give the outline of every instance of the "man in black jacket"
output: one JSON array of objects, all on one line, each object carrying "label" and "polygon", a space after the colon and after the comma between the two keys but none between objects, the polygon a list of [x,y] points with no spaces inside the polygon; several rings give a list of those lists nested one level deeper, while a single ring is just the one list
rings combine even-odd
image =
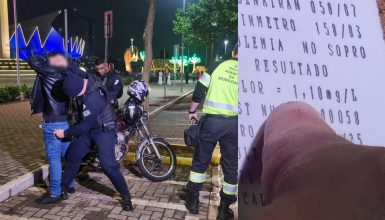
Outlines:
[{"label": "man in black jacket", "polygon": [[99,81],[106,87],[108,94],[108,98],[111,103],[116,103],[118,99],[122,96],[123,92],[123,88],[122,79],[116,71],[112,68],[110,67],[114,67],[112,63],[108,64],[105,60],[104,58],[98,58],[95,62],[95,69],[97,72],[96,76]]},{"label": "man in black jacket", "polygon": [[[42,126],[43,130],[43,135],[47,158],[49,164],[50,180],[50,185],[49,192],[36,200],[37,203],[44,204],[49,204],[61,202],[61,182],[62,168],[61,159],[65,154],[70,144],[69,140],[59,140],[54,134],[54,130],[59,129],[65,129],[69,128],[68,117],[69,99],[62,90],[62,85],[64,76],[58,66],[69,66],[68,61],[62,54],[54,52],[47,55],[47,57],[33,56],[29,58],[28,62],[32,69],[36,71],[37,75],[34,87],[34,91],[39,92],[34,96],[40,96],[39,100],[36,100],[37,97],[31,99],[32,113],[43,113],[43,122]],[[74,192],[74,182],[72,181],[70,185],[70,192]]]}]

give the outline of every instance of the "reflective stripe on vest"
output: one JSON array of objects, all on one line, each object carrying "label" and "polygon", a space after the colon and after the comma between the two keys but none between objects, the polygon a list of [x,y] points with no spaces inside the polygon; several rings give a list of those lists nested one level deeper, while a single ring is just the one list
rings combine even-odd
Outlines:
[{"label": "reflective stripe on vest", "polygon": [[194,183],[201,183],[205,182],[206,178],[206,177],[205,173],[198,173],[191,171],[190,172],[190,181]]},{"label": "reflective stripe on vest", "polygon": [[223,192],[228,195],[235,195],[237,190],[237,185],[231,184],[224,182],[222,188]]},{"label": "reflective stripe on vest", "polygon": [[211,78],[209,74],[205,72],[204,74],[203,72],[203,74],[199,80],[199,82],[203,84],[205,87],[209,87],[211,80]]},{"label": "reflective stripe on vest", "polygon": [[218,109],[227,110],[235,112],[237,112],[238,108],[238,106],[233,106],[228,104],[220,103],[212,101],[206,100],[204,104],[208,106],[213,107]]}]

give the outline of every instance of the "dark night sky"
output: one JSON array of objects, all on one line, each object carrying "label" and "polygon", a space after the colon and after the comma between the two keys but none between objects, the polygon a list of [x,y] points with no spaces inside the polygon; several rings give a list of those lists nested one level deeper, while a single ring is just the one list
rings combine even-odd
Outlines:
[{"label": "dark night sky", "polygon": [[[18,17],[19,21],[27,20],[35,17],[66,8],[75,10],[84,17],[94,20],[93,27],[94,40],[92,52],[96,55],[104,55],[103,22],[103,13],[107,10],[113,10],[114,16],[113,38],[110,42],[110,54],[116,58],[122,58],[125,50],[130,44],[130,38],[134,38],[139,50],[143,50],[143,42],[142,38],[147,16],[147,9],[148,5],[146,0],[70,0],[66,1],[62,0],[18,0]],[[173,50],[173,45],[180,42],[180,36],[175,35],[172,30],[172,20],[174,19],[177,8],[182,8],[183,0],[159,0],[157,6],[157,11],[154,29],[154,35],[153,48],[155,57],[159,57],[163,47],[172,52]],[[8,0],[10,23],[13,23],[13,12],[12,1]],[[197,52],[199,55],[204,56],[203,51],[198,53],[195,48],[190,48],[190,53]],[[187,0],[187,2],[195,2],[199,0]]]}]

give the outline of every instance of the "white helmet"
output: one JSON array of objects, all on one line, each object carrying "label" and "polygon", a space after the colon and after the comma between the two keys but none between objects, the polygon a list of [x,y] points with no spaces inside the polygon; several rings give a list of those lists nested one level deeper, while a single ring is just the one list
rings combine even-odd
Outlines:
[{"label": "white helmet", "polygon": [[138,103],[140,104],[144,102],[149,93],[149,87],[147,83],[145,81],[141,80],[134,80],[128,87],[128,89],[127,94],[132,98]]}]

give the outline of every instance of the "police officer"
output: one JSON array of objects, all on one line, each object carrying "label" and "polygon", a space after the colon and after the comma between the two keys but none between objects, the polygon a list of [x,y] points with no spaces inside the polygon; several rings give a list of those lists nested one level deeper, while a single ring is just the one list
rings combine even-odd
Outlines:
[{"label": "police officer", "polygon": [[63,86],[63,90],[65,94],[71,97],[79,97],[82,105],[82,113],[80,118],[80,122],[66,130],[55,130],[55,134],[60,138],[76,136],[69,149],[65,158],[66,162],[66,167],[62,178],[63,198],[67,198],[66,190],[72,179],[74,179],[79,169],[82,158],[89,152],[91,143],[95,143],[97,149],[102,170],[105,173],[121,196],[123,200],[122,204],[123,210],[130,211],[132,207],[131,197],[125,180],[119,169],[119,165],[116,160],[114,146],[117,140],[116,133],[116,116],[112,105],[108,104],[107,92],[104,86],[93,77],[93,75],[89,75],[88,79],[84,79],[77,74],[69,74],[64,79]]},{"label": "police officer", "polygon": [[112,63],[108,64],[105,60],[104,58],[98,58],[95,62],[95,68],[97,72],[96,76],[99,81],[106,87],[108,93],[108,97],[112,103],[117,103],[117,100],[122,96],[123,92],[123,88],[122,79],[120,75],[113,69],[113,65]]},{"label": "police officer", "polygon": [[234,215],[233,211],[229,207],[231,204],[236,202],[237,179],[238,157],[237,159],[238,133],[238,73],[237,46],[233,53],[233,59],[216,63],[201,77],[196,86],[193,96],[189,111],[189,120],[197,120],[196,110],[200,102],[204,99],[203,112],[205,114],[199,136],[200,142],[199,146],[195,150],[189,180],[187,186],[189,197],[186,202],[186,207],[191,214],[198,214],[199,196],[199,191],[206,178],[205,172],[211,160],[213,151],[218,141],[221,149],[221,164],[223,168],[224,180],[220,194],[221,200],[217,217],[218,220],[227,219],[232,219]]}]

